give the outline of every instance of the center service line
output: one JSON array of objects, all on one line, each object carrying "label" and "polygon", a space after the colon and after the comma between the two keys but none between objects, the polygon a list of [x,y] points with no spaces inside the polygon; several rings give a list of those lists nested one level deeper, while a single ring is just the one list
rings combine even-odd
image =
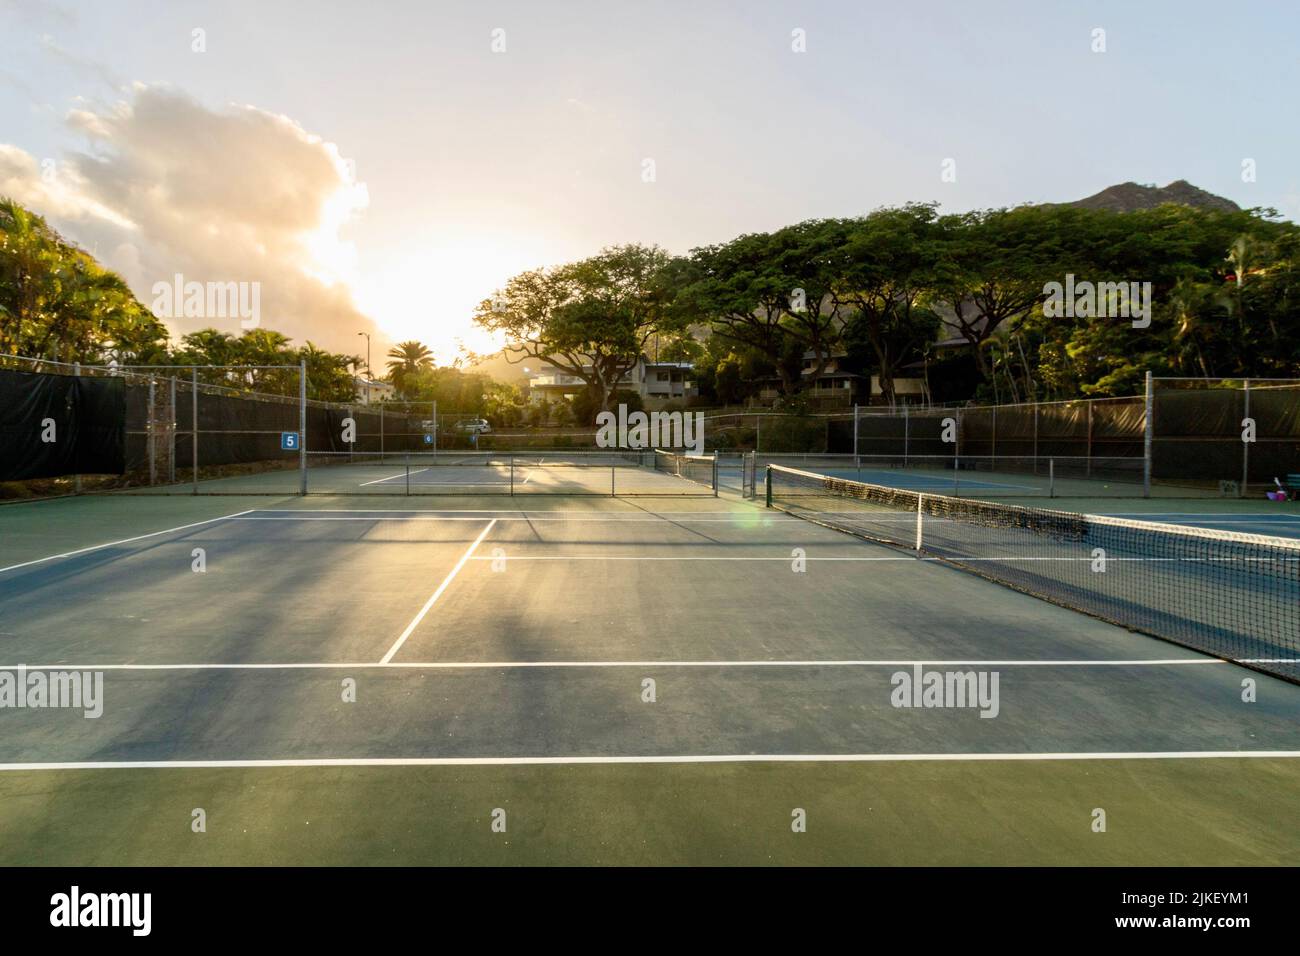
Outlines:
[{"label": "center service line", "polygon": [[381,664],[389,664],[397,652],[470,558],[477,547],[497,523],[497,519],[493,518],[472,543],[453,568],[381,660]]}]

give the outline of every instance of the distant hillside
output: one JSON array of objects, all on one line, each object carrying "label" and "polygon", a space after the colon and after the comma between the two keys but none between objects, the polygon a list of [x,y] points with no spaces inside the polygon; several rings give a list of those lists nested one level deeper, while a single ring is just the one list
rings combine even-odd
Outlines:
[{"label": "distant hillside", "polygon": [[[532,374],[536,374],[541,364],[537,359],[527,359],[509,363],[501,352],[496,352],[470,367],[467,371],[486,375],[495,380],[509,384],[521,385],[526,383]],[[524,372],[525,367],[531,370]]]},{"label": "distant hillside", "polygon": [[1210,193],[1183,180],[1178,180],[1164,187],[1146,186],[1131,182],[1111,186],[1092,196],[1067,204],[1085,209],[1127,212],[1154,208],[1166,203],[1170,203],[1229,212],[1241,210],[1237,204],[1227,199]]}]

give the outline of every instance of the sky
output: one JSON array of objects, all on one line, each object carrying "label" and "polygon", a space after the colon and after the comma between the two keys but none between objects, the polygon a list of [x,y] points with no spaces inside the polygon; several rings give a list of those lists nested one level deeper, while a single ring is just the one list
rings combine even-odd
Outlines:
[{"label": "sky", "polygon": [[[377,371],[390,344],[413,338],[431,347],[439,364],[497,346],[470,321],[477,303],[519,271],[580,259],[614,243],[655,243],[674,253],[811,218],[856,215],[908,201],[937,201],[945,211],[1074,200],[1124,181],[1163,185],[1180,178],[1248,207],[1271,207],[1300,220],[1300,130],[1293,103],[1300,81],[1300,5],[1290,2],[907,2],[715,2],[339,0],[0,0],[0,193],[23,202],[124,277],[147,306],[161,281],[258,283],[262,325],[331,350],[363,355],[369,332]],[[212,325],[239,334],[237,318],[167,316],[174,334]]]}]

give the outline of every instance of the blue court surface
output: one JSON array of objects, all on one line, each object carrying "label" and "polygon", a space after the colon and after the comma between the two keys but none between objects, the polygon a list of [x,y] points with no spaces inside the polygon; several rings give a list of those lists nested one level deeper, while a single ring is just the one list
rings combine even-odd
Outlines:
[{"label": "blue court surface", "polygon": [[1273,537],[1300,539],[1300,511],[1273,514],[1174,512],[1124,512],[1107,510],[1095,512],[1119,518],[1141,520]]}]

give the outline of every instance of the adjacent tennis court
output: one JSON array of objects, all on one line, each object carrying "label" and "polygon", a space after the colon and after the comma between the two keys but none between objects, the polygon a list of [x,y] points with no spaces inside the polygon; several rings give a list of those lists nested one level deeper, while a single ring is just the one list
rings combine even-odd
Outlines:
[{"label": "adjacent tennis court", "polygon": [[[909,554],[707,487],[705,495],[643,499],[601,496],[394,498],[83,497],[0,508],[0,671],[103,673],[102,716],[55,708],[0,710],[0,829],[5,862],[835,862],[1278,863],[1300,859],[1300,842],[1284,821],[1300,808],[1300,686],[1003,587],[934,556]],[[922,694],[931,673],[963,699]],[[206,811],[206,833],[191,831],[193,809]],[[498,809],[512,821],[505,835],[492,831]],[[807,815],[806,832],[791,829],[796,810]],[[654,480],[691,481],[645,468]]]}]

